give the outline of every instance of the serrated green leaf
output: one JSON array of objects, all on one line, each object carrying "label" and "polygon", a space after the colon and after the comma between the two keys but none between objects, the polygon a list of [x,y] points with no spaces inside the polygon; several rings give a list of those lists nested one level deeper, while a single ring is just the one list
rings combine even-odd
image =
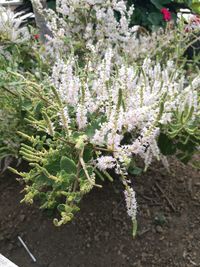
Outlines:
[{"label": "serrated green leaf", "polygon": [[60,161],[60,168],[61,170],[65,170],[67,172],[65,173],[71,174],[76,173],[77,169],[75,162],[71,159],[65,156],[63,156]]}]

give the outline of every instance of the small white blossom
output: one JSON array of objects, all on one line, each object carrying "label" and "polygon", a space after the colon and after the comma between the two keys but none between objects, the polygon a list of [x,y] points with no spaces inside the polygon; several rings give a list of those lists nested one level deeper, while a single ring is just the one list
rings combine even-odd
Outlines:
[{"label": "small white blossom", "polygon": [[70,121],[71,121],[68,113],[68,109],[66,106],[64,107],[62,112],[58,112],[58,114],[60,118],[60,125],[64,127],[64,128],[68,128]]},{"label": "small white blossom", "polygon": [[96,166],[99,170],[104,171],[108,169],[113,169],[115,167],[116,163],[116,159],[111,156],[102,156],[98,158],[97,161]]},{"label": "small white blossom", "polygon": [[77,124],[79,129],[84,129],[86,127],[87,123],[87,111],[86,107],[81,104],[80,103],[77,107],[76,118]]}]

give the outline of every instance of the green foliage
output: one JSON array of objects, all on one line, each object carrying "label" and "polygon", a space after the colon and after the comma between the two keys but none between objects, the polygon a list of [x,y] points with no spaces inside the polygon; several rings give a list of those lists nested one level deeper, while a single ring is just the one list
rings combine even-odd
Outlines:
[{"label": "green foliage", "polygon": [[[66,223],[72,219],[74,215],[73,214],[79,210],[78,205],[83,195],[89,192],[96,185],[92,177],[93,169],[94,167],[89,162],[93,157],[91,148],[89,147],[81,141],[82,136],[77,137],[73,137],[67,140],[61,137],[49,137],[43,133],[42,136],[30,137],[21,133],[22,136],[29,141],[29,145],[23,144],[20,150],[20,153],[25,160],[30,162],[31,170],[27,173],[17,173],[23,177],[26,182],[32,185],[25,187],[26,195],[23,201],[30,203],[32,203],[34,198],[39,198],[42,204],[40,208],[47,209],[52,209],[57,208],[61,215],[61,219],[59,222],[56,218],[54,222],[56,226]],[[83,157],[87,157],[87,161],[84,161]],[[83,155],[86,150],[87,156]]]},{"label": "green foliage", "polygon": [[199,127],[200,123],[200,120],[196,120],[191,123],[191,118],[193,115],[193,108],[186,108],[183,112],[179,113],[177,111],[174,115],[173,123],[170,123],[168,128],[164,129],[164,133],[161,133],[159,137],[158,143],[162,153],[167,156],[168,155],[176,155],[183,163],[187,163],[190,159],[191,160],[200,145],[200,131]]},{"label": "green foliage", "polygon": [[[75,131],[68,139],[65,132],[60,131],[59,123],[55,121],[54,114],[56,105],[60,105],[59,98],[54,104],[53,110],[51,105],[54,97],[51,93],[51,90],[45,92],[41,95],[34,94],[33,89],[28,85],[36,86],[35,82],[30,82],[30,80],[24,80],[21,75],[13,74],[12,78],[16,78],[20,87],[21,95],[25,97],[23,107],[25,107],[25,115],[24,120],[26,128],[18,127],[15,131],[20,143],[22,138],[25,141],[21,145],[19,153],[24,160],[28,161],[31,167],[30,171],[26,173],[17,171],[11,168],[9,169],[22,176],[27,185],[25,188],[26,195],[22,201],[32,204],[35,198],[40,199],[42,209],[53,209],[57,208],[61,215],[61,220],[54,219],[54,224],[57,226],[66,223],[72,219],[74,215],[79,209],[78,205],[82,197],[91,190],[94,186],[101,187],[95,183],[93,176],[94,168],[91,162],[95,155],[93,147],[87,143],[87,136],[83,133]],[[88,125],[88,135],[90,135],[96,126],[94,123]],[[52,129],[51,122],[52,118],[57,128]],[[13,113],[15,123],[18,115]],[[32,96],[30,101],[29,96]],[[19,94],[19,90],[16,92]],[[14,110],[16,108],[12,106]],[[6,132],[6,137],[8,137]]]},{"label": "green foliage", "polygon": [[77,171],[76,165],[74,161],[65,156],[63,156],[60,161],[60,169],[70,174],[78,172]]},{"label": "green foliage", "polygon": [[146,27],[144,28],[153,29],[160,27],[166,27],[167,23],[164,20],[161,11],[162,8],[168,8],[171,13],[172,17],[172,18],[175,22],[177,18],[177,13],[180,9],[181,8],[187,8],[192,9],[193,12],[198,14],[200,9],[200,5],[198,0],[173,0],[175,1],[169,0],[146,0],[142,1],[138,0],[128,0],[128,4],[130,5],[134,4],[135,10],[135,11],[132,17],[132,24],[135,25],[140,25]]},{"label": "green foliage", "polygon": [[[47,66],[44,61],[41,63],[39,52],[33,49],[29,43],[16,44],[10,42],[6,42],[3,47],[5,53],[0,53],[0,124],[0,160],[8,156],[12,156],[17,157],[22,139],[17,133],[17,131],[25,131],[29,133],[33,132],[26,122],[26,118],[32,106],[32,94],[27,95],[22,86],[23,82],[19,81],[20,73],[24,73],[28,72],[31,76],[34,72],[35,79],[42,78],[44,71],[47,71]],[[34,116],[38,117],[38,113],[41,108],[41,102],[38,102],[34,109]],[[18,76],[14,74],[18,72]]]}]

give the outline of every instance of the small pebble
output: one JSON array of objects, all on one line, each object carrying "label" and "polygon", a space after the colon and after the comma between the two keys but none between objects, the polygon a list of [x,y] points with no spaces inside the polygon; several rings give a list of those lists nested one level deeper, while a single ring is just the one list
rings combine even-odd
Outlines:
[{"label": "small pebble", "polygon": [[163,233],[163,228],[161,226],[157,225],[156,228],[156,232],[159,233]]},{"label": "small pebble", "polygon": [[26,216],[23,214],[22,213],[19,217],[20,222],[23,222],[24,221]]}]

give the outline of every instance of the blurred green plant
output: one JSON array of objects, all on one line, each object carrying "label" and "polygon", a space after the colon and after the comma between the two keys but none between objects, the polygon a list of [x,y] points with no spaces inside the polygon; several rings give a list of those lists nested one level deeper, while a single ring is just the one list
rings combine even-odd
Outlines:
[{"label": "blurred green plant", "polygon": [[47,70],[46,66],[43,61],[42,65],[37,52],[33,49],[31,45],[33,41],[32,39],[31,44],[29,42],[21,44],[14,43],[6,41],[3,46],[3,50],[0,54],[0,160],[7,157],[18,157],[19,153],[19,149],[22,139],[17,133],[17,131],[28,131],[32,132],[26,123],[25,118],[32,107],[32,99],[24,95],[21,84],[19,82],[17,77],[13,76],[12,72],[27,73],[25,72],[33,73],[37,76],[41,78],[43,74],[43,71]]},{"label": "blurred green plant", "polygon": [[161,27],[166,27],[167,23],[164,18],[162,13],[161,12],[162,8],[164,8],[168,9],[171,14],[171,18],[176,22],[177,17],[177,13],[178,13],[182,7],[182,9],[186,8],[197,14],[200,14],[200,4],[198,0],[173,0],[175,1],[169,0],[142,0],[144,1],[136,0],[128,0],[128,4],[130,5],[134,4],[135,9],[134,13],[132,17],[132,24],[135,25],[139,25],[143,26],[148,29],[153,29]]}]

